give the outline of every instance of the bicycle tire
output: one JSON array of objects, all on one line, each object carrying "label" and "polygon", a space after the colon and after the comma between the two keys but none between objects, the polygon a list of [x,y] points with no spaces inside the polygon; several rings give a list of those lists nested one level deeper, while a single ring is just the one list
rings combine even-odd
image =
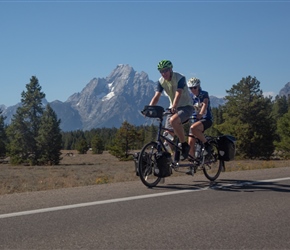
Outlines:
[{"label": "bicycle tire", "polygon": [[215,181],[219,176],[222,170],[223,168],[224,170],[224,161],[219,159],[218,154],[218,148],[216,143],[214,142],[210,142],[211,148],[212,146],[212,151],[210,155],[204,156],[203,172],[206,178],[211,181]]},{"label": "bicycle tire", "polygon": [[150,188],[154,187],[160,182],[161,178],[154,175],[155,168],[157,167],[156,157],[155,157],[158,151],[157,148],[157,143],[152,141],[148,143],[144,146],[140,152],[138,162],[138,166],[139,176],[141,180],[144,185]]}]

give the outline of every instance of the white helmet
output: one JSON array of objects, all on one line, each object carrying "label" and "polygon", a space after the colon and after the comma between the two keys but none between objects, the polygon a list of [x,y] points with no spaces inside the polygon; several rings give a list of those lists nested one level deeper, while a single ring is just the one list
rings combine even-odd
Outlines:
[{"label": "white helmet", "polygon": [[189,88],[196,87],[200,87],[200,80],[197,78],[193,77],[189,79],[187,83],[187,84]]}]

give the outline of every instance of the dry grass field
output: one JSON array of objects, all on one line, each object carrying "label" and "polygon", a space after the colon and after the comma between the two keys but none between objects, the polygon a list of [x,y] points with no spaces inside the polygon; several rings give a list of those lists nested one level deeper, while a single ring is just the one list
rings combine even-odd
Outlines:
[{"label": "dry grass field", "polygon": [[[0,195],[22,192],[36,191],[61,188],[93,185],[116,182],[131,181],[138,180],[138,178],[135,174],[135,165],[134,161],[120,161],[115,157],[106,152],[100,155],[90,153],[86,154],[79,154],[75,151],[62,151],[62,156],[61,164],[57,166],[12,166],[8,164],[0,164]],[[289,167],[290,161],[234,161],[230,162],[226,162],[226,171],[237,171],[261,168]]]}]

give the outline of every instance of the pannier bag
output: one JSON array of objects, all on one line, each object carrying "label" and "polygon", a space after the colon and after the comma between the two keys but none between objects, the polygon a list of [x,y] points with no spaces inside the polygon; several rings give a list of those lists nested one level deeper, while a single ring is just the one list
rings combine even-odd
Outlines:
[{"label": "pannier bag", "polygon": [[[150,171],[152,171],[151,166],[147,164],[150,164],[151,162],[150,157],[149,159],[149,154],[146,152],[144,152],[144,153],[140,160],[142,161],[142,166],[143,172],[146,168]],[[140,152],[136,152],[138,153],[134,153],[133,157],[135,164],[135,171],[137,176],[139,176],[139,169],[138,171],[139,160]]]},{"label": "pannier bag", "polygon": [[140,112],[147,117],[154,118],[160,118],[160,120],[163,116],[164,108],[160,106],[150,106],[146,105],[146,107],[145,105],[143,111]]},{"label": "pannier bag", "polygon": [[236,145],[235,141],[236,141],[234,137],[230,135],[222,135],[217,138],[218,147],[219,155],[219,159],[220,159],[224,161],[229,161],[234,160],[235,155],[236,151]]},{"label": "pannier bag", "polygon": [[172,174],[172,170],[170,164],[171,166],[171,154],[168,152],[161,152],[156,155],[157,168],[155,168],[154,173],[155,176],[160,177],[167,177],[171,175]]}]

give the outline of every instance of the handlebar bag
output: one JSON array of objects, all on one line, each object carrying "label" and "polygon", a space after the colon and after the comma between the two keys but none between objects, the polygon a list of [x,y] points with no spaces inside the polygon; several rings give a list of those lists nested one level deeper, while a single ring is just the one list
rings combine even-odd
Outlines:
[{"label": "handlebar bag", "polygon": [[154,118],[162,118],[163,116],[164,108],[161,106],[150,106],[146,105],[141,113],[147,117]]}]

